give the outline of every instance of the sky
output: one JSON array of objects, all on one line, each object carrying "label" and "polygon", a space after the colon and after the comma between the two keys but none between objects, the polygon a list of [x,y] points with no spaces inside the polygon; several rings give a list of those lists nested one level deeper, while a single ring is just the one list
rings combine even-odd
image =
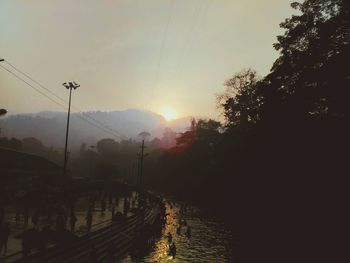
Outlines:
[{"label": "sky", "polygon": [[[63,82],[74,81],[80,84],[79,88],[73,92],[72,104],[83,111],[107,111],[131,108],[150,110],[172,118],[194,116],[217,118],[219,114],[215,100],[216,95],[224,90],[223,83],[235,73],[245,68],[252,67],[262,76],[268,73],[278,54],[273,48],[277,35],[284,33],[278,25],[293,13],[288,0],[81,0],[0,0],[0,57],[11,64],[0,62],[2,66],[19,76],[55,101],[62,102],[51,94],[15,71],[14,66],[41,84],[59,97],[68,100],[68,91],[62,86]],[[57,105],[15,77],[9,72],[0,67],[0,108],[6,108],[10,114],[37,112],[45,110],[65,111],[64,105]]]}]

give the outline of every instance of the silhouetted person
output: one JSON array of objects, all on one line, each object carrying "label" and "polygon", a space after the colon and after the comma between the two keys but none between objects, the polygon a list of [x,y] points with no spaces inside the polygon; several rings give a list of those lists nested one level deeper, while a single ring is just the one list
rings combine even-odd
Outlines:
[{"label": "silhouetted person", "polygon": [[65,229],[66,219],[64,214],[63,213],[59,213],[57,216],[56,221],[56,229],[57,231],[61,231],[61,230]]},{"label": "silhouetted person", "polygon": [[128,200],[127,199],[126,197],[124,201],[124,205],[123,212],[124,210],[124,214],[127,218],[127,214],[129,210],[130,206],[130,204]]},{"label": "silhouetted person", "polygon": [[173,258],[175,258],[176,252],[176,246],[174,242],[170,245],[169,250],[169,255],[173,256]]},{"label": "silhouetted person", "polygon": [[92,210],[91,206],[88,210],[88,212],[86,218],[87,226],[89,232],[91,229],[93,217]]},{"label": "silhouetted person", "polygon": [[73,213],[70,218],[70,223],[71,231],[74,232],[77,219],[74,213]]},{"label": "silhouetted person", "polygon": [[5,217],[5,212],[3,206],[0,206],[0,226],[1,226]]},{"label": "silhouetted person", "polygon": [[101,203],[101,214],[105,214],[104,213],[106,209],[106,202],[104,198]]},{"label": "silhouetted person", "polygon": [[192,232],[191,228],[192,227],[188,226],[186,232],[186,236],[189,238],[191,238]]},{"label": "silhouetted person", "polygon": [[39,219],[39,214],[37,210],[32,218],[32,220],[31,220],[34,226],[37,227]]},{"label": "silhouetted person", "polygon": [[111,207],[112,221],[115,215],[115,207],[114,203],[112,203]]},{"label": "silhouetted person", "polygon": [[20,221],[20,210],[17,206],[16,210],[15,219],[16,225],[18,228]]},{"label": "silhouetted person", "polygon": [[29,216],[29,209],[27,205],[24,207],[24,227],[27,227],[28,226]]},{"label": "silhouetted person", "polygon": [[89,204],[89,208],[90,206],[93,210],[95,206],[95,200],[96,198],[94,194],[91,194],[90,197]]},{"label": "silhouetted person", "polygon": [[177,229],[176,233],[179,235],[181,235],[181,224]]},{"label": "silhouetted person", "polygon": [[0,254],[4,246],[4,251],[3,255],[5,256],[7,251],[7,246],[8,238],[10,233],[9,224],[7,223],[5,223],[1,226],[0,231]]},{"label": "silhouetted person", "polygon": [[108,205],[110,206],[112,202],[113,199],[111,193],[109,193],[108,196]]}]

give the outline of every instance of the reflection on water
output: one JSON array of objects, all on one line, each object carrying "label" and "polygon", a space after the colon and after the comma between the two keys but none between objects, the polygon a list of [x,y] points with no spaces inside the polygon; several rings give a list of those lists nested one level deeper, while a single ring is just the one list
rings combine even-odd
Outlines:
[{"label": "reflection on water", "polygon": [[[142,254],[135,255],[132,251],[129,256],[121,262],[125,263],[156,262],[234,262],[233,257],[233,247],[237,237],[227,228],[222,224],[215,221],[201,218],[193,208],[188,208],[182,213],[179,205],[166,203],[167,223],[159,236],[151,240],[149,249]],[[176,245],[176,253],[175,257],[169,256],[169,247],[173,241]],[[191,229],[191,236],[187,233],[189,226]],[[168,237],[170,232],[171,238]]]}]

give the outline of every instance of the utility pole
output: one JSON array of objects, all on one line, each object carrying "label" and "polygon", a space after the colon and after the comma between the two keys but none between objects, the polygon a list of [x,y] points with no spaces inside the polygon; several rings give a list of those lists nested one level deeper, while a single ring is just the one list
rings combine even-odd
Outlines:
[{"label": "utility pole", "polygon": [[136,154],[137,156],[137,165],[136,180],[136,185],[139,189],[140,187],[140,156],[142,156],[138,153]]},{"label": "utility pole", "polygon": [[145,155],[144,150],[146,147],[144,144],[144,140],[142,140],[142,145],[140,147],[142,152],[137,154],[138,160],[138,185],[141,189],[142,188],[143,176],[143,166],[144,158],[147,157],[148,154],[146,154]]},{"label": "utility pole", "polygon": [[144,157],[145,157],[149,154],[144,154],[144,148],[146,148],[145,144],[144,146],[145,138],[150,136],[150,133],[144,131],[139,134],[142,138],[142,145],[140,146],[141,150],[141,152],[142,153],[138,154],[140,166],[139,169],[140,169],[139,174],[139,186],[142,190],[143,173],[143,165]]},{"label": "utility pole", "polygon": [[144,154],[144,148],[145,148],[144,144],[144,140],[142,140],[141,150],[140,163],[140,185],[142,188],[143,178],[143,163],[145,155]]},{"label": "utility pole", "polygon": [[65,145],[64,156],[64,160],[63,171],[65,176],[67,172],[66,170],[68,157],[67,151],[68,141],[69,128],[70,114],[71,101],[71,97],[72,89],[76,89],[81,86],[80,85],[74,82],[70,82],[66,83],[66,82],[62,84],[66,89],[69,89],[69,103],[68,108],[67,123],[66,132]]},{"label": "utility pole", "polygon": [[135,175],[135,164],[133,163],[132,162],[131,169],[130,183],[131,185],[134,181]]},{"label": "utility pole", "polygon": [[[7,110],[5,109],[0,109],[0,116],[2,116],[6,114],[7,112]],[[0,127],[0,138],[1,136],[1,132],[2,132]],[[0,61],[1,63],[1,58]]]},{"label": "utility pole", "polygon": [[137,185],[139,192],[139,206],[141,203],[141,207],[144,207],[144,203],[143,188],[143,166],[144,158],[149,154],[145,154],[143,150],[147,147],[144,145],[144,139],[142,140],[142,144],[140,147],[142,152],[137,154],[138,160],[138,170]]}]

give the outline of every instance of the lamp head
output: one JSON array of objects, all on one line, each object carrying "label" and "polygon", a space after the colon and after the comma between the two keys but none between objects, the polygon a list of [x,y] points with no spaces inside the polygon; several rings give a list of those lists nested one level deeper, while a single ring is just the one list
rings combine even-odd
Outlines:
[{"label": "lamp head", "polygon": [[73,85],[74,89],[76,89],[81,86],[75,82],[73,82],[74,87]]},{"label": "lamp head", "polygon": [[69,85],[65,82],[62,84],[65,88],[69,89]]},{"label": "lamp head", "polygon": [[7,111],[6,109],[0,109],[0,116],[4,115],[8,112]]},{"label": "lamp head", "polygon": [[74,90],[78,88],[79,87],[81,86],[75,82],[68,82],[68,83],[66,82],[61,85],[65,86],[67,89],[71,89],[73,88]]}]

